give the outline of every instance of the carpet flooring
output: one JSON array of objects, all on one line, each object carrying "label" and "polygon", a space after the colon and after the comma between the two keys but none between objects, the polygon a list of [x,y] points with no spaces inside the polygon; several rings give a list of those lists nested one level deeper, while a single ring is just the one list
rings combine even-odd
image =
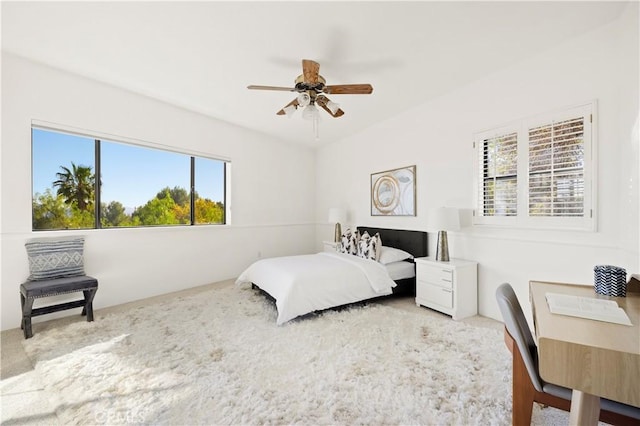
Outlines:
[{"label": "carpet flooring", "polygon": [[[25,416],[14,410],[2,415],[2,424],[39,424],[55,418],[59,424],[219,424],[380,425],[384,424],[459,425],[509,425],[511,417],[510,357],[499,329],[458,322],[422,308],[402,309],[402,302],[386,303],[373,302],[340,310],[331,310],[276,326],[275,305],[261,293],[248,287],[224,285],[131,305],[124,309],[96,311],[94,323],[76,320],[36,329],[33,338],[21,341],[33,369],[32,374],[45,395],[53,416]],[[559,410],[534,408],[534,424],[566,424],[569,416]],[[18,387],[14,377],[3,381],[3,394]]]}]

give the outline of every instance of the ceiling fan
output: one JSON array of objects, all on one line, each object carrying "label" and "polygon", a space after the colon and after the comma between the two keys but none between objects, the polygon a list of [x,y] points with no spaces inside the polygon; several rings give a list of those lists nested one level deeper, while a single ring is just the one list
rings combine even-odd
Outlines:
[{"label": "ceiling fan", "polygon": [[246,88],[254,90],[264,90],[297,92],[300,94],[278,112],[277,115],[285,115],[290,116],[299,108],[304,108],[303,113],[303,118],[312,119],[316,123],[318,116],[318,111],[315,105],[319,106],[333,117],[337,118],[344,115],[344,111],[340,109],[339,105],[330,100],[325,94],[333,95],[348,94],[371,94],[374,88],[369,84],[358,84],[326,85],[326,80],[319,73],[320,64],[312,60],[302,59],[302,65],[303,73],[295,79],[295,86],[291,88],[287,87],[250,85]]}]

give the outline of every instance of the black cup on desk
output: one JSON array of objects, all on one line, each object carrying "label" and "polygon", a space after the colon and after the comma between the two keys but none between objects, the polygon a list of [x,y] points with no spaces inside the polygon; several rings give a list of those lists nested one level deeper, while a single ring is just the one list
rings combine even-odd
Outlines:
[{"label": "black cup on desk", "polygon": [[616,297],[626,297],[626,269],[610,265],[599,265],[594,267],[594,287],[597,294]]}]

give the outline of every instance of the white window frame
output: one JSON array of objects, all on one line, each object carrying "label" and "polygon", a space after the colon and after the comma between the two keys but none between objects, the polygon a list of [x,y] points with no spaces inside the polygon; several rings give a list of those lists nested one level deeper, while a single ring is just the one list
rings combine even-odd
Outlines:
[{"label": "white window frame", "polygon": [[[594,100],[558,110],[518,120],[506,125],[475,133],[473,141],[474,153],[473,157],[474,175],[474,206],[472,222],[474,226],[490,226],[532,229],[553,229],[595,231],[597,222],[596,213],[596,175],[597,169],[596,165],[597,139],[596,116],[597,102]],[[546,216],[529,216],[529,129],[543,125],[562,121],[580,116],[584,117],[584,132],[583,136],[584,148],[584,198],[583,202],[584,212],[582,216],[570,217]],[[517,216],[483,216],[480,211],[480,207],[483,202],[483,191],[484,171],[481,166],[483,157],[483,146],[485,140],[501,135],[505,135],[517,131],[518,138],[517,171]]]}]

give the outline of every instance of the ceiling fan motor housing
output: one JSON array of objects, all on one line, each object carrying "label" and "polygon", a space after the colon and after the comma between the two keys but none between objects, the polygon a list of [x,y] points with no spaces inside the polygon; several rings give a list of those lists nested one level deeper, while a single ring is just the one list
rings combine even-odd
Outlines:
[{"label": "ceiling fan motor housing", "polygon": [[312,91],[316,93],[314,94],[322,93],[324,89],[326,81],[322,76],[318,76],[318,81],[314,83],[310,82],[304,82],[304,75],[302,74],[296,78],[295,83],[295,90],[298,92],[307,92]]}]

